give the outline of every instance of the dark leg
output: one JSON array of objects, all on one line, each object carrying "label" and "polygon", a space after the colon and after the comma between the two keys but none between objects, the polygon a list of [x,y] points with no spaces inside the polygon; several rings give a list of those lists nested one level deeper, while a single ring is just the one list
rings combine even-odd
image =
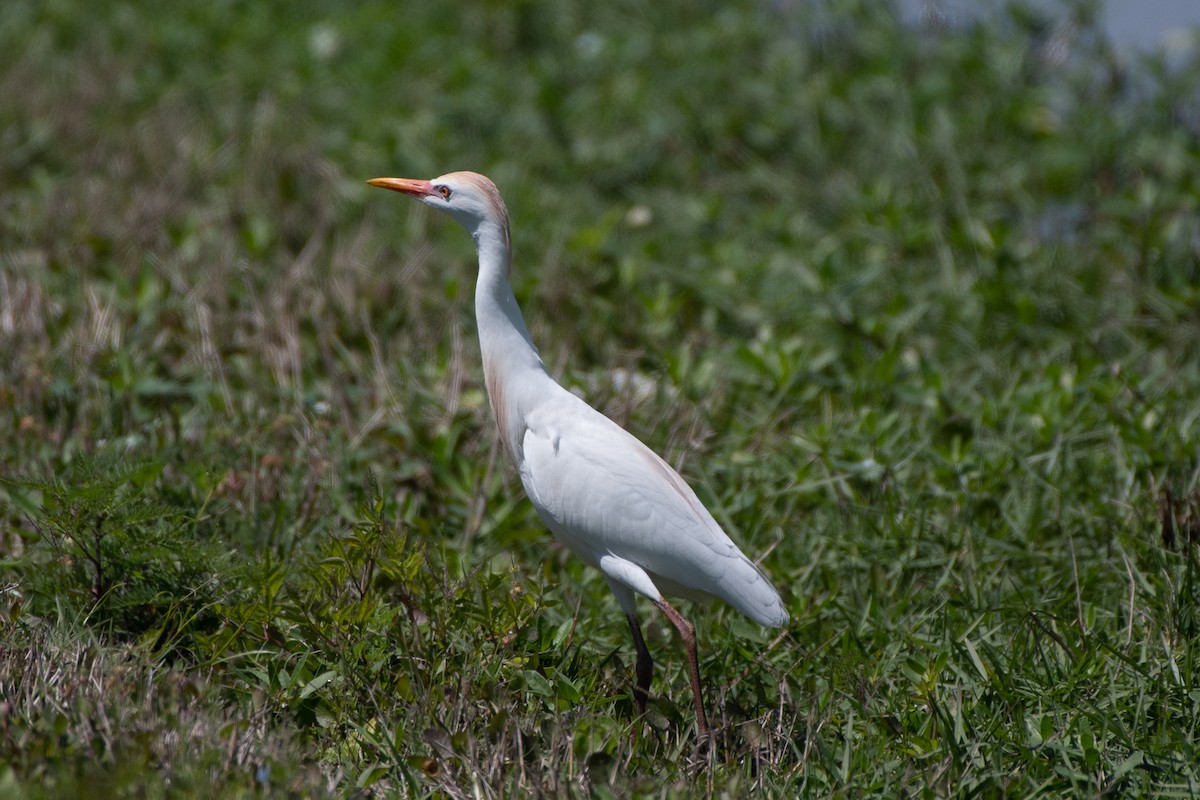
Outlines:
[{"label": "dark leg", "polygon": [[641,714],[645,713],[653,670],[653,661],[644,641],[637,618],[632,614],[627,614],[627,619],[633,638],[637,655],[636,671],[637,675],[637,682],[633,693]]},{"label": "dark leg", "polygon": [[706,736],[708,731],[708,724],[704,709],[699,671],[696,640],[693,626],[675,609],[664,599],[660,599],[654,602],[677,629],[686,649],[695,701],[697,720],[697,730],[700,737]]}]

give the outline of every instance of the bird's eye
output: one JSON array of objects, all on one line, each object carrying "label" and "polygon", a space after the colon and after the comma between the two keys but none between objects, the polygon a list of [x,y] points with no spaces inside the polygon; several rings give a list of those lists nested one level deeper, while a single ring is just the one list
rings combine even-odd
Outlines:
[{"label": "bird's eye", "polygon": [[451,188],[445,185],[441,185],[435,188],[443,198],[443,199],[448,200],[452,193]]}]

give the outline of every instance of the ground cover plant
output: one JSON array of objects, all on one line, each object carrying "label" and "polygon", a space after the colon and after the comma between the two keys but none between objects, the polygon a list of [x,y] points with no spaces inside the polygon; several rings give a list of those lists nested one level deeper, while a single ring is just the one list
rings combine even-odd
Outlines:
[{"label": "ground cover plant", "polygon": [[[1084,5],[1039,12],[1015,5],[973,22],[901,21],[878,3],[363,3],[148,4],[9,0],[0,29],[0,796],[109,796],[869,796],[1194,795],[1200,791],[1197,601],[1200,597],[1200,66],[1195,49],[1171,59],[1119,54]],[[500,451],[483,390],[472,318],[473,251],[458,228],[362,184],[378,174],[430,177],[455,168],[485,171],[503,188],[513,219],[517,294],[550,369],[670,460],[782,590],[793,620],[783,633],[762,630],[721,605],[695,611],[716,742],[696,747],[685,664],[669,624],[645,610],[648,641],[658,663],[649,715],[636,718],[629,631],[603,581],[552,545]]]}]

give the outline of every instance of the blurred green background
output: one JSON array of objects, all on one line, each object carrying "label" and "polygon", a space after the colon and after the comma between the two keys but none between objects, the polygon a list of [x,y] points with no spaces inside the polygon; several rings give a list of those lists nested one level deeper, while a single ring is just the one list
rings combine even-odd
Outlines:
[{"label": "blurred green background", "polygon": [[[1108,38],[1099,9],[1083,3],[1001,6],[965,19],[852,0],[811,3],[147,3],[8,0],[0,21],[0,795],[11,796],[507,796],[876,795],[1195,794],[1198,790],[1197,544],[1200,540],[1200,49],[1177,35],[1170,55],[1124,47]],[[457,226],[362,181],[380,175],[427,178],[461,168],[489,174],[512,213],[517,295],[550,370],[676,465],[723,524],[783,590],[793,623],[779,636],[720,606],[694,610],[717,743],[696,748],[683,657],[669,624],[644,613],[658,669],[649,716],[636,718],[627,627],[601,579],[564,555],[539,524],[498,444],[482,384],[471,304],[475,253]]]}]

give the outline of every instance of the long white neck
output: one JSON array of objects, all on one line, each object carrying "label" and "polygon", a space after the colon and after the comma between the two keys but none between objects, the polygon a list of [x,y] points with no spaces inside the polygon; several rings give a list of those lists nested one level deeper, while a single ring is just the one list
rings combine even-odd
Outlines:
[{"label": "long white neck", "polygon": [[512,290],[509,278],[511,256],[506,233],[496,225],[484,222],[473,233],[476,242],[479,264],[475,297],[476,315],[485,370],[498,367],[506,374],[515,370],[529,369],[544,370],[540,357],[533,343]]},{"label": "long white neck", "polygon": [[522,421],[530,403],[537,399],[529,394],[542,384],[542,380],[551,380],[533,343],[511,287],[509,276],[511,254],[507,230],[501,225],[486,220],[471,231],[477,247],[479,266],[475,297],[476,315],[487,391],[503,440],[513,456],[519,462],[520,438],[523,434]]}]

